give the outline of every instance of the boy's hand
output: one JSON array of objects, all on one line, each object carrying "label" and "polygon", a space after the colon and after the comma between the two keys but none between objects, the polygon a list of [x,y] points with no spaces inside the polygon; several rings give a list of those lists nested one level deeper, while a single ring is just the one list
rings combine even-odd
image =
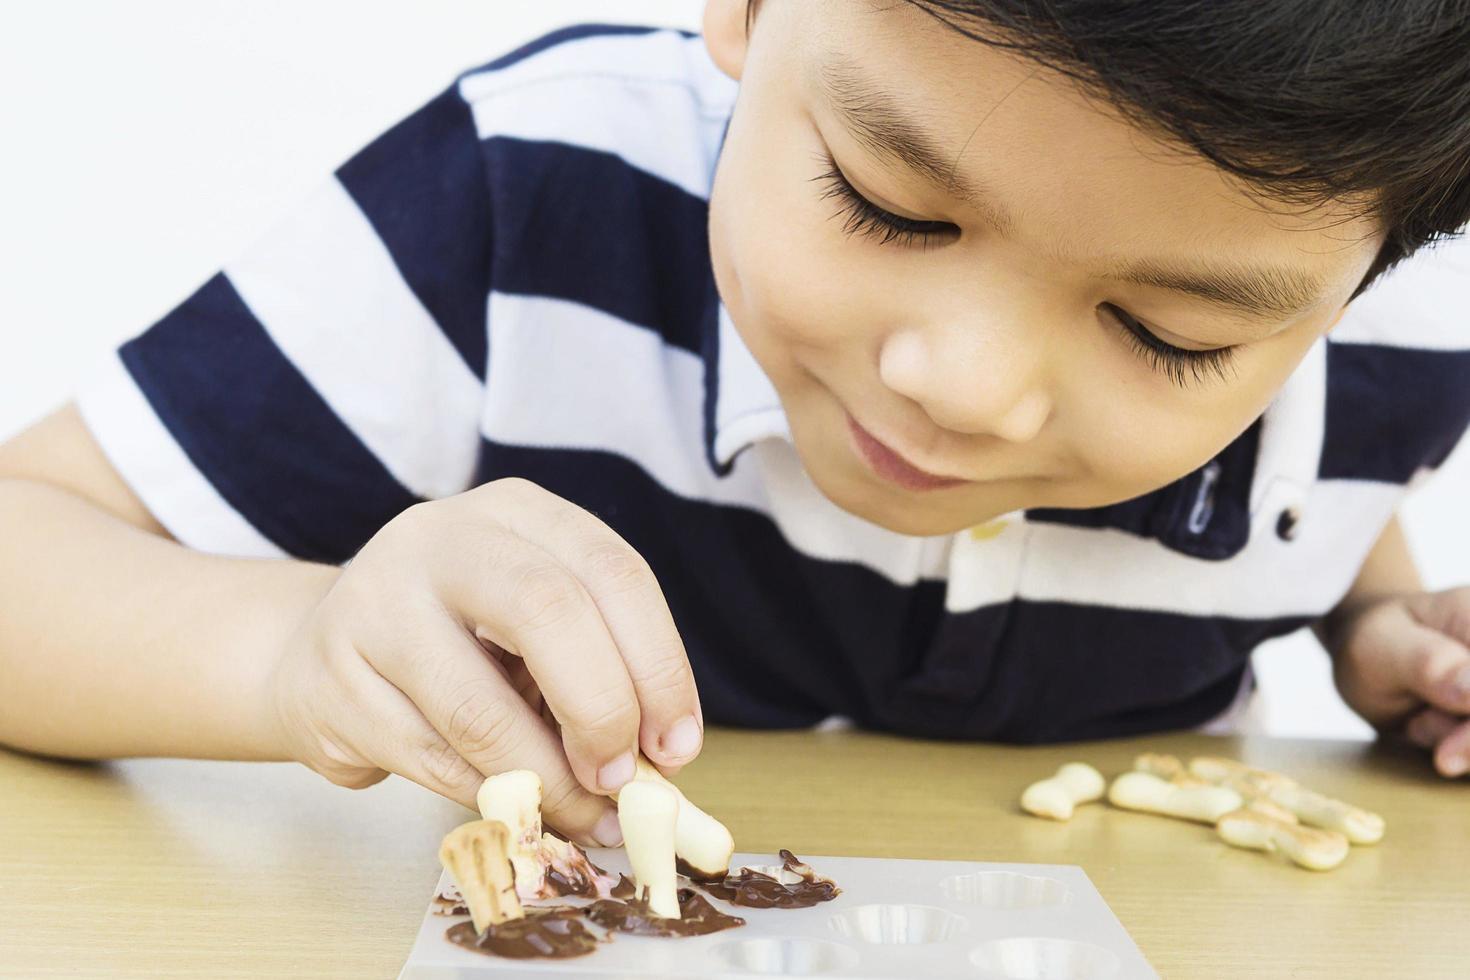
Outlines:
[{"label": "boy's hand", "polygon": [[384,527],[349,564],[282,653],[270,690],[287,753],[338,784],[363,788],[395,772],[472,808],[483,776],[517,768],[533,769],[544,779],[546,820],[568,836],[609,845],[620,843],[615,813],[604,796],[632,778],[636,750],[670,770],[690,761],[702,745],[702,716],[688,659],[653,573],[631,547],[591,514],[523,480],[501,480],[452,498],[414,506]]},{"label": "boy's hand", "polygon": [[1423,593],[1379,599],[1348,612],[1327,630],[1334,657],[1337,685],[1348,705],[1381,730],[1401,730],[1412,742],[1433,750],[1439,773],[1452,778],[1470,771],[1470,653],[1470,585],[1437,593]]}]

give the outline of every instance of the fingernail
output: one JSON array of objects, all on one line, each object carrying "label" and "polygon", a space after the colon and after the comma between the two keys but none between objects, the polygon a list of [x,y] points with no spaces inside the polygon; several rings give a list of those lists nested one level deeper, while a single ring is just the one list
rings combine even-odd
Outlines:
[{"label": "fingernail", "polygon": [[1458,778],[1470,770],[1470,759],[1462,755],[1455,755],[1445,760],[1442,769],[1443,774],[1450,778]]},{"label": "fingernail", "polygon": [[610,810],[599,819],[592,831],[592,838],[604,847],[616,847],[622,844],[623,839],[619,822],[616,812]]},{"label": "fingernail", "polygon": [[609,792],[616,791],[633,779],[636,769],[633,754],[629,752],[604,765],[598,772],[598,783],[602,789]]},{"label": "fingernail", "polygon": [[689,759],[699,750],[702,736],[699,724],[692,715],[682,719],[673,726],[660,741],[660,747],[667,756],[678,759]]}]

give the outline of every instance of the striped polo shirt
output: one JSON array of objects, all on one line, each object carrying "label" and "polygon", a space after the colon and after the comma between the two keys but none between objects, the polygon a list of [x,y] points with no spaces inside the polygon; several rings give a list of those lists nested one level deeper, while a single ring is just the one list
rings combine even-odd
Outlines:
[{"label": "striped polo shirt", "polygon": [[698,36],[666,29],[591,25],[556,32],[477,69],[357,154],[266,236],[150,329],[121,347],[79,401],[86,422],[119,472],[178,541],[206,552],[344,562],[401,509],[503,477],[522,476],[598,515],[653,565],[686,644],[709,722],[762,727],[806,726],[839,715],[866,727],[921,735],[1030,742],[1118,735],[1207,723],[1236,701],[1256,645],[1313,621],[1336,605],[1411,481],[1446,457],[1470,418],[1470,251],[1455,245],[1415,258],[1359,300],[1329,340],[1317,344],[1261,419],[1205,466],[1153,494],[1101,509],[1024,511],[950,536],[897,535],[842,511],[820,494],[800,464],[776,393],[739,338],[715,291],[706,232],[708,190],[737,87],[713,66]]}]

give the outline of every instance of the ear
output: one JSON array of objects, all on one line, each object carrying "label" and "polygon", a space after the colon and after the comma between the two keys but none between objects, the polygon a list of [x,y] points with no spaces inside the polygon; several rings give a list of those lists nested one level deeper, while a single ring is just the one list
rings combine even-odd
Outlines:
[{"label": "ear", "polygon": [[703,35],[707,49],[715,65],[723,72],[736,81],[740,80],[748,47],[747,26],[747,10],[750,0],[706,0],[703,21]]}]

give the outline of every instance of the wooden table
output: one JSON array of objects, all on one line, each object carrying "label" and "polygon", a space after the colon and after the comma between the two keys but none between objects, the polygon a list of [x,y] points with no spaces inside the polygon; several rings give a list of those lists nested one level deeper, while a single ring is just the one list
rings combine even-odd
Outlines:
[{"label": "wooden table", "polygon": [[[678,780],[688,794],[728,823],[741,850],[1058,863],[1081,864],[1163,977],[1470,978],[1470,785],[1439,781],[1420,755],[1407,749],[1346,743],[1173,736],[1065,747],[1019,748],[910,741],[852,733],[758,733],[711,731],[702,759]],[[48,762],[0,751],[0,976],[291,977],[393,978],[405,960],[437,873],[436,842],[468,813],[399,779],[354,794],[295,766],[148,760],[93,766]],[[1227,754],[1296,775],[1305,782],[1383,813],[1390,827],[1383,844],[1355,850],[1336,872],[1315,875],[1258,853],[1227,849],[1204,827],[1092,805],[1064,825],[1024,816],[1014,802],[1024,784],[1075,757],[1116,773],[1142,748],[1184,754]]]}]

